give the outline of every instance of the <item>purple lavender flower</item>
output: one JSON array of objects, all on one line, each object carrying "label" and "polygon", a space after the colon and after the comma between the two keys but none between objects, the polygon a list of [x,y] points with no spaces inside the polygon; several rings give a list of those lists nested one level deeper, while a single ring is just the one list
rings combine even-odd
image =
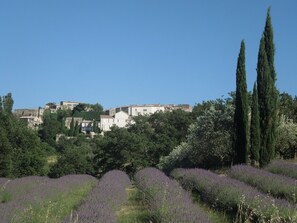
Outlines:
[{"label": "purple lavender flower", "polygon": [[66,193],[70,190],[74,188],[80,187],[89,182],[95,182],[97,178],[87,175],[70,175],[55,179],[50,179],[46,177],[41,177],[35,176],[25,177],[9,181],[6,185],[5,192],[11,193],[12,198],[10,202],[4,203],[0,203],[0,223],[9,223],[12,219],[17,220],[19,215],[26,210],[27,210],[30,205],[33,205],[39,202],[42,202],[52,198],[58,193]]},{"label": "purple lavender flower", "polygon": [[297,189],[297,181],[291,178],[271,173],[267,171],[246,165],[237,165],[230,168],[229,174],[231,177],[253,186],[266,193],[268,193],[278,198],[284,198],[290,201],[297,203],[297,199],[296,195]]},{"label": "purple lavender flower", "polygon": [[176,181],[169,178],[162,172],[160,170],[153,168],[146,168],[141,170],[135,174],[135,183],[137,187],[143,194],[143,199],[147,202],[151,212],[156,219],[154,219],[158,222],[167,223],[197,223],[201,222],[206,223],[211,222],[207,215],[200,210],[197,205],[193,204],[191,196],[184,190],[181,187]]},{"label": "purple lavender flower", "polygon": [[127,174],[121,171],[117,170],[112,170],[105,174],[99,181],[89,194],[85,200],[77,210],[68,216],[64,219],[64,223],[70,223],[74,222],[85,223],[89,223],[93,222],[100,223],[114,223],[117,221],[116,212],[120,207],[124,203],[127,201],[127,194],[125,189],[131,184],[130,180]]},{"label": "purple lavender flower", "polygon": [[277,215],[282,220],[279,222],[295,222],[291,220],[296,218],[296,211],[295,206],[291,205],[288,201],[281,199],[276,199],[266,194],[264,194],[256,189],[237,180],[224,176],[220,176],[209,171],[201,169],[183,169],[179,168],[172,171],[170,175],[179,180],[184,186],[197,190],[205,201],[214,206],[228,211],[237,212],[239,205],[241,205],[251,213],[252,213],[253,217],[259,220],[260,218],[266,221]]},{"label": "purple lavender flower", "polygon": [[282,160],[274,160],[276,161],[272,161],[265,169],[270,172],[277,174],[279,174],[296,179],[297,179],[297,164]]}]

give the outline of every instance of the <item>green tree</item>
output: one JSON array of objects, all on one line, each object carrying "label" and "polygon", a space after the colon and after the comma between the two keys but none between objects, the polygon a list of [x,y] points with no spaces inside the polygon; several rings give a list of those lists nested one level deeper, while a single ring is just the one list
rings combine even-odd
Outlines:
[{"label": "green tree", "polygon": [[14,102],[12,98],[12,95],[13,94],[9,93],[5,96],[4,95],[3,102],[3,107],[4,111],[8,113],[12,113],[13,104]]},{"label": "green tree", "polygon": [[3,106],[2,101],[2,97],[0,95],[0,113],[3,112]]},{"label": "green tree", "polygon": [[260,157],[259,161],[261,166],[267,165],[270,161],[272,157],[271,149],[268,145],[269,138],[271,134],[272,123],[271,110],[271,87],[272,79],[270,75],[270,69],[268,64],[267,55],[265,49],[265,44],[263,36],[261,39],[258,57],[257,72],[257,79],[258,95],[259,109],[261,137],[260,153]]},{"label": "green tree", "polygon": [[73,136],[77,137],[79,135],[80,129],[80,124],[79,126],[78,121],[76,121],[74,129],[74,133]]},{"label": "green tree", "polygon": [[56,136],[58,133],[62,133],[61,126],[61,121],[60,123],[57,119],[57,114],[52,114],[49,110],[44,112],[43,121],[43,123],[40,129],[39,130],[39,135],[42,140],[43,141],[51,145],[51,146],[55,146],[56,144]]},{"label": "green tree", "polygon": [[275,85],[276,79],[276,74],[274,66],[274,54],[273,31],[271,22],[270,11],[270,7],[267,14],[265,27],[262,38],[261,38],[258,56],[257,73],[258,100],[259,104],[260,125],[261,133],[260,160],[260,165],[263,166],[268,164],[270,160],[274,158],[275,154],[276,130],[277,126],[278,100],[278,92]]},{"label": "green tree", "polygon": [[75,130],[74,119],[73,116],[70,123],[69,136],[74,136]]},{"label": "green tree", "polygon": [[97,175],[101,175],[112,169],[117,169],[122,170],[132,175],[138,170],[145,167],[150,166],[149,161],[149,156],[147,155],[147,151],[145,139],[138,135],[130,132],[125,128],[112,127],[110,131],[106,132],[104,136],[97,139],[97,149],[95,152],[94,163]]},{"label": "green tree", "polygon": [[10,143],[7,137],[5,129],[0,126],[0,177],[11,177],[12,171],[12,148]]},{"label": "green tree", "polygon": [[261,140],[260,135],[260,119],[259,115],[258,98],[257,86],[255,82],[253,89],[252,101],[251,110],[251,117],[250,136],[250,154],[251,164],[253,165],[257,165],[259,161],[260,141]]},{"label": "green tree", "polygon": [[177,167],[192,167],[215,168],[230,165],[232,160],[232,143],[231,139],[234,134],[234,106],[226,100],[218,99],[219,100],[204,102],[211,106],[205,106],[205,109],[200,111],[200,114],[197,118],[196,122],[190,126],[186,141],[182,143],[170,152],[170,154],[161,158],[158,166],[167,172]]},{"label": "green tree", "polygon": [[243,40],[241,43],[240,52],[238,57],[236,75],[236,93],[235,102],[234,123],[234,127],[235,131],[234,138],[234,163],[236,164],[243,163],[247,163],[248,155],[248,133],[249,135],[248,126],[248,97],[246,80],[245,59],[245,44]]},{"label": "green tree", "polygon": [[275,52],[274,39],[273,30],[270,13],[270,9],[269,7],[267,14],[265,26],[263,34],[265,44],[265,48],[270,74],[271,79],[270,82],[270,96],[269,94],[270,100],[270,112],[269,116],[270,116],[269,120],[271,123],[270,129],[267,141],[267,147],[269,151],[270,155],[270,160],[274,158],[275,154],[275,148],[277,136],[278,119],[279,101],[278,102],[279,93],[276,87],[276,73],[274,65],[274,56]]},{"label": "green tree", "polygon": [[277,130],[278,137],[276,143],[276,152],[281,158],[290,159],[296,159],[297,157],[297,124],[293,122],[293,120],[288,118],[284,115],[283,114],[280,118],[279,123]]},{"label": "green tree", "polygon": [[43,148],[41,144],[40,140],[34,131],[30,129],[20,121],[16,119],[16,118],[12,113],[13,100],[11,94],[4,97],[3,106],[5,107],[0,113],[0,175],[3,177],[20,177],[30,175],[44,175],[45,158]]},{"label": "green tree", "polygon": [[293,98],[292,96],[285,92],[279,94],[279,114],[281,115],[285,115],[287,118],[292,119],[293,119],[294,122],[297,123],[297,97]]},{"label": "green tree", "polygon": [[79,146],[76,145],[71,143],[63,150],[63,152],[59,154],[58,160],[50,169],[49,177],[55,177],[53,178],[60,177],[65,175],[74,174],[90,174],[90,175],[94,174],[94,171],[92,161],[92,157],[89,152],[86,144]]}]

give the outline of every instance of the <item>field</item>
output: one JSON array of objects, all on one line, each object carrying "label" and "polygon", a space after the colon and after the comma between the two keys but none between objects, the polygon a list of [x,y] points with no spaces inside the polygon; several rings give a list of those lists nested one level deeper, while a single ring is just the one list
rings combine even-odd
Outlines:
[{"label": "field", "polygon": [[174,169],[168,177],[161,171],[154,168],[146,168],[139,171],[130,179],[126,173],[118,170],[114,170],[107,173],[99,180],[89,175],[70,175],[55,179],[33,176],[15,179],[0,178],[0,223],[82,223],[96,222],[101,223],[217,223],[238,223],[261,222],[279,223],[284,222],[297,222],[296,194],[297,190],[297,179],[293,178],[297,173],[297,165],[283,161],[276,161],[263,170],[243,165],[233,166],[224,176],[202,169]]}]

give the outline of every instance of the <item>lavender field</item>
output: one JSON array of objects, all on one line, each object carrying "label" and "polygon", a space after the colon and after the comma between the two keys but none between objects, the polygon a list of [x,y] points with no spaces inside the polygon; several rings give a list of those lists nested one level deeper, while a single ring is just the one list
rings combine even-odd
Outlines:
[{"label": "lavender field", "polygon": [[[292,223],[297,222],[297,213],[296,202],[294,198],[296,189],[296,179],[290,178],[284,174],[271,173],[265,170],[239,165],[231,168],[227,175],[218,175],[210,171],[199,169],[176,169],[171,172],[170,176],[166,176],[163,172],[155,168],[146,168],[138,171],[131,180],[125,172],[117,170],[109,171],[98,180],[90,175],[70,175],[55,179],[44,177],[33,176],[14,179],[0,178],[0,223],[104,223],[206,223],[210,222],[217,223],[254,223],[258,222],[281,223]],[[132,195],[128,191],[132,189],[137,191],[136,202],[131,205],[127,205]],[[278,171],[283,165],[287,168],[284,172],[288,169],[296,167],[282,162],[281,166],[277,164]],[[121,219],[121,216],[128,214],[133,212],[130,218]],[[146,212],[137,213],[137,205]],[[219,213],[230,216],[224,220]],[[199,197],[198,204],[195,196]],[[270,165],[277,166],[274,162]]]}]

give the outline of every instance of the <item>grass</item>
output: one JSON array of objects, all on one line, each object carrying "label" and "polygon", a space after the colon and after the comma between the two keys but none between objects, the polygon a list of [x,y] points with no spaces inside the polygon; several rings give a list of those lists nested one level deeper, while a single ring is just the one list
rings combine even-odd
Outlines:
[{"label": "grass", "polygon": [[119,223],[152,223],[151,217],[150,213],[143,202],[142,203],[141,195],[137,188],[133,186],[130,187],[126,189],[129,197],[128,199],[128,203],[122,206],[120,210],[120,211],[117,212],[118,220]]},{"label": "grass", "polygon": [[6,203],[12,200],[12,194],[8,192],[3,189],[0,189],[0,203]]},{"label": "grass", "polygon": [[50,200],[45,201],[31,206],[22,213],[18,215],[13,219],[12,223],[57,223],[64,219],[64,217],[70,214],[72,210],[78,207],[81,202],[86,196],[93,186],[93,184],[89,183],[81,187],[73,189],[67,193],[61,194],[57,193],[57,195]]}]

